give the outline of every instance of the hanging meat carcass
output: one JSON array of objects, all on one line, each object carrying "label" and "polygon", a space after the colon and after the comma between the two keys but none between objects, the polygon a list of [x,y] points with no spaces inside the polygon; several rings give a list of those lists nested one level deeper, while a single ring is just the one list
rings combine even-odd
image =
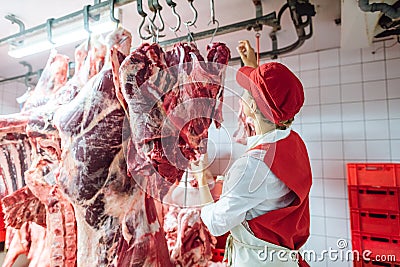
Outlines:
[{"label": "hanging meat carcass", "polygon": [[[158,199],[162,199],[173,183],[180,180],[184,171],[188,166],[190,160],[195,160],[206,151],[204,141],[208,136],[208,129],[212,121],[219,127],[222,120],[223,85],[226,66],[230,57],[230,50],[223,43],[215,43],[208,47],[207,63],[203,58],[195,46],[191,44],[176,44],[172,50],[165,53],[157,44],[144,44],[128,56],[119,68],[117,94],[129,117],[130,135],[127,151],[128,168],[131,175],[138,181],[148,180],[143,187],[152,196]],[[172,208],[164,221],[164,225],[172,262],[177,266],[206,266],[212,255],[211,250],[215,242],[202,223],[198,215],[200,210],[193,208],[180,210]]]},{"label": "hanging meat carcass", "polygon": [[[146,197],[138,184],[127,174],[126,165],[122,144],[122,131],[125,114],[116,96],[111,68],[111,62],[107,62],[103,68],[79,93],[75,99],[58,110],[55,116],[55,124],[60,133],[63,151],[59,179],[59,183],[64,193],[73,204],[76,214],[78,237],[78,249],[77,262],[79,266],[168,266],[169,259],[166,244],[161,227],[157,219],[153,200]],[[113,46],[122,56],[129,53],[131,38],[130,34],[122,29],[118,29],[114,34],[108,52]],[[116,57],[121,61],[125,56]],[[113,65],[121,62],[112,62]],[[106,60],[111,59],[107,55]]]},{"label": "hanging meat carcass", "polygon": [[[23,246],[26,249],[17,249],[22,247],[19,239],[13,240],[20,236],[24,236],[28,237],[35,236],[41,232],[45,237],[45,229],[41,226],[31,223],[30,219],[38,221],[42,221],[42,209],[27,209],[26,205],[31,204],[39,200],[32,198],[30,202],[20,203],[16,203],[12,200],[18,200],[22,196],[21,191],[14,191],[25,186],[26,181],[25,173],[32,165],[33,158],[32,153],[34,149],[26,132],[26,128],[29,121],[29,115],[32,110],[46,102],[47,96],[42,99],[33,92],[42,93],[49,93],[58,89],[65,84],[67,77],[68,58],[52,52],[35,89],[31,93],[25,111],[17,114],[3,115],[0,119],[0,132],[2,136],[1,142],[2,152],[1,162],[2,176],[6,185],[7,193],[10,197],[3,203],[3,207],[6,217],[14,216],[6,212],[17,212],[13,207],[17,208],[19,204],[19,214],[25,214],[32,213],[30,216],[21,216],[19,225],[7,226],[7,232],[15,235],[6,235],[9,252],[2,266],[11,266],[20,253],[27,253],[31,258],[32,262],[36,262],[41,253],[31,250],[39,247],[32,244],[31,240]],[[48,266],[48,260],[42,261],[42,266]],[[32,236],[31,233],[34,226],[37,226]],[[24,228],[20,225],[23,222]]]},{"label": "hanging meat carcass", "polygon": [[[149,168],[149,166],[171,184],[176,180],[181,178],[184,171],[188,166],[188,160],[193,160],[204,154],[206,149],[203,141],[208,137],[208,128],[213,120],[219,119],[218,126],[222,119],[222,102],[218,103],[217,99],[222,100],[224,75],[226,65],[230,57],[229,49],[223,43],[216,43],[209,46],[207,58],[211,61],[206,63],[195,46],[186,44],[178,44],[170,51],[166,53],[156,44],[144,44],[127,57],[119,69],[120,94],[124,98],[122,103],[127,106],[132,136],[132,144],[138,153],[131,161],[128,146],[128,162],[129,170],[133,173],[138,172],[140,168]],[[161,195],[155,197],[162,197],[165,193],[165,189],[160,189]],[[160,184],[159,178],[156,183]]]},{"label": "hanging meat carcass", "polygon": [[76,257],[77,237],[75,219],[73,207],[57,187],[56,178],[58,171],[61,154],[60,141],[57,130],[53,126],[53,117],[55,112],[63,105],[68,103],[76,96],[78,92],[90,78],[98,73],[104,62],[105,52],[105,45],[93,38],[88,42],[84,43],[75,51],[77,66],[74,76],[62,87],[52,93],[49,101],[44,105],[31,112],[29,122],[26,130],[33,148],[34,146],[33,155],[34,161],[31,168],[26,174],[26,181],[28,186],[46,207],[47,215],[47,244],[50,248],[50,266],[65,266],[67,267],[76,265]]},{"label": "hanging meat carcass", "polygon": [[65,84],[67,77],[68,58],[62,55],[52,53],[49,58],[41,76],[35,89],[31,91],[23,112],[19,113],[0,116],[0,131],[1,145],[0,162],[2,174],[7,191],[6,194],[9,194],[25,185],[24,176],[24,172],[29,168],[31,161],[31,149],[26,132],[26,127],[29,121],[29,113],[28,111],[46,101],[47,97],[42,94],[47,93],[57,90]]},{"label": "hanging meat carcass", "polygon": [[[89,78],[97,73],[103,64],[105,53],[105,46],[92,37],[91,42],[85,42],[75,50],[75,74],[66,84],[60,87],[56,81],[60,81],[64,79],[58,76],[67,74],[64,68],[67,62],[66,57],[52,53],[50,58],[58,58],[58,65],[54,60],[50,60],[43,73],[37,87],[32,91],[21,113],[10,117],[19,119],[20,127],[23,131],[32,154],[27,159],[32,159],[32,165],[22,178],[27,184],[34,197],[29,203],[14,202],[21,196],[12,194],[2,201],[5,208],[10,208],[7,217],[14,215],[13,213],[18,212],[23,222],[27,222],[26,226],[31,227],[35,221],[43,215],[39,210],[34,208],[30,203],[41,203],[40,208],[45,207],[47,220],[42,231],[47,231],[46,240],[40,241],[46,245],[47,256],[39,261],[37,257],[41,255],[33,250],[38,247],[33,240],[30,244],[28,257],[31,261],[31,267],[36,262],[42,266],[75,266],[76,256],[76,231],[74,215],[72,207],[55,185],[55,173],[57,172],[60,153],[60,148],[58,134],[52,123],[54,112],[62,105],[73,99],[81,87],[87,82]],[[7,259],[14,260],[17,249],[10,247]],[[47,96],[42,99],[35,94],[47,92]],[[13,232],[21,231],[17,226]],[[5,125],[11,125],[9,119]],[[9,241],[11,245],[19,243]],[[14,125],[12,131],[17,130]],[[3,129],[10,130],[9,126]],[[15,226],[9,225],[9,228]]]}]

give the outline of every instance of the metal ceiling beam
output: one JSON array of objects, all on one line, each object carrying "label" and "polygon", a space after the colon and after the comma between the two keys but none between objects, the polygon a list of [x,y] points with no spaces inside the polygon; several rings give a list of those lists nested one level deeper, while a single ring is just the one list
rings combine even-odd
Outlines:
[{"label": "metal ceiling beam", "polygon": [[[197,40],[209,38],[213,36],[217,36],[226,34],[242,30],[250,30],[259,27],[259,25],[268,25],[270,26],[274,24],[276,19],[276,12],[271,13],[261,17],[244,21],[237,23],[219,27],[216,32],[216,29],[212,29],[201,32],[191,34],[194,40]],[[187,40],[191,38],[187,36],[178,37],[173,39],[168,40],[159,42],[159,45],[164,46],[171,45],[175,43],[189,41]]]},{"label": "metal ceiling beam", "polygon": [[[246,29],[247,30],[256,30],[262,27],[262,25],[266,25],[272,27],[276,30],[279,30],[279,22],[281,14],[277,17],[275,11],[262,17],[262,6],[260,0],[252,0],[256,8],[256,18],[220,27],[216,29],[212,29],[201,32],[191,34],[191,36],[184,36],[160,42],[158,43],[162,46],[167,46],[175,43],[188,41],[189,37],[193,38],[194,40],[198,40],[226,34]],[[312,36],[312,25],[311,18],[313,15],[307,15],[307,21],[303,22],[300,17],[305,14],[297,15],[295,19],[292,13],[292,19],[294,19],[298,36],[298,40],[291,45],[278,49],[276,43],[272,50],[260,54],[261,57],[266,57],[270,56],[275,57],[280,54],[286,53],[292,51],[302,45],[304,41]],[[0,39],[0,44],[7,43],[22,37],[33,32],[42,30],[45,31],[47,27],[47,23],[45,23],[29,29],[28,29],[16,34]],[[71,20],[79,16],[83,15],[83,9],[53,20],[53,24],[56,24]],[[108,8],[112,0],[101,2],[96,0],[94,5],[89,7],[90,12],[91,11]],[[114,0],[115,6],[122,6],[137,0]],[[307,35],[304,30],[306,26],[310,26],[310,31]],[[297,20],[300,19],[301,24]],[[232,60],[237,60],[236,58]]]},{"label": "metal ceiling beam", "polygon": [[[4,37],[4,38],[0,39],[0,45],[2,45],[10,42],[29,34],[40,31],[46,31],[47,22],[39,25],[32,28],[26,29],[18,33]],[[80,10],[66,15],[62,17],[54,19],[52,22],[53,26],[67,21],[72,20],[82,15],[83,15],[83,10]],[[104,9],[108,9],[110,2],[110,0],[108,1],[100,2],[94,5],[89,7],[89,12],[90,12],[104,8]],[[115,4],[118,8],[118,6],[122,6],[135,1],[137,0],[115,0]]]}]

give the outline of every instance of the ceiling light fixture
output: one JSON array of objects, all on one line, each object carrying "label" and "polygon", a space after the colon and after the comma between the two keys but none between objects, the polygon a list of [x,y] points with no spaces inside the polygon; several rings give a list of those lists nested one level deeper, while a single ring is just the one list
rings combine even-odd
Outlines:
[{"label": "ceiling light fixture", "polygon": [[[50,23],[50,32],[47,28],[47,35],[45,31],[43,31],[39,34],[27,36],[22,39],[14,41],[10,44],[8,55],[15,58],[20,58],[49,50],[53,48],[59,47],[86,39],[89,35],[88,30],[83,27],[82,21],[76,19],[73,23],[69,23],[62,25],[54,25],[54,28]],[[109,13],[106,12],[99,15],[94,21],[90,23],[90,33],[96,35],[110,32],[116,28],[117,24],[109,19]]]}]

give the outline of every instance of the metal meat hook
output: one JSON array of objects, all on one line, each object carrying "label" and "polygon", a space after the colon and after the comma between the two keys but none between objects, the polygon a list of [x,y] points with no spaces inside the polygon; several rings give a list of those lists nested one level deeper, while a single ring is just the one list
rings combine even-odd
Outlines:
[{"label": "metal meat hook", "polygon": [[174,32],[177,32],[179,30],[181,23],[181,18],[179,14],[176,11],[175,6],[176,8],[176,3],[171,0],[166,0],[168,6],[171,7],[173,14],[175,17],[177,21],[177,23],[175,27],[169,27],[170,30]]},{"label": "metal meat hook", "polygon": [[215,19],[215,13],[214,0],[210,0],[210,5],[211,15],[210,20],[208,24],[208,27],[212,22],[213,26],[215,24],[217,24],[217,27],[216,27],[214,32],[213,33],[212,37],[210,41],[210,43],[212,43],[215,36],[219,28],[219,21]]},{"label": "metal meat hook", "polygon": [[115,4],[115,0],[110,0],[110,17],[111,21],[115,22],[117,25],[117,27],[120,23],[120,20],[116,18],[114,14]]},{"label": "metal meat hook", "polygon": [[152,20],[152,24],[156,25],[155,24],[155,19],[157,16],[158,14],[158,19],[160,22],[161,27],[157,27],[158,31],[162,32],[164,30],[165,26],[163,19],[161,15],[162,6],[159,4],[158,0],[148,0],[149,9],[154,13]]},{"label": "metal meat hook", "polygon": [[[219,21],[215,19],[214,20],[213,24],[216,23],[217,25],[217,26],[214,31],[210,41],[210,43],[212,43],[215,36],[219,28]],[[207,24],[209,25],[213,22],[211,21]]]},{"label": "metal meat hook", "polygon": [[19,32],[23,32],[25,30],[25,26],[24,23],[13,14],[9,14],[4,17],[4,18],[10,21],[13,25],[14,23],[18,25],[19,27]]},{"label": "metal meat hook", "polygon": [[149,19],[149,23],[150,22],[148,31],[154,39],[154,41],[152,41],[158,43],[159,36],[160,37],[164,37],[167,35],[161,35],[160,32],[159,28],[157,27],[151,19]]},{"label": "metal meat hook", "polygon": [[193,1],[195,0],[188,0],[189,4],[190,2],[190,7],[194,15],[193,19],[190,21],[185,22],[185,25],[189,26],[193,26],[196,22],[198,17],[198,13],[196,9],[193,4]]},{"label": "metal meat hook", "polygon": [[[210,4],[211,18],[210,23],[211,21],[214,25],[216,23],[215,14],[215,9],[214,0],[210,0]],[[209,22],[208,26],[210,24]]]},{"label": "metal meat hook", "polygon": [[52,24],[54,20],[54,18],[49,18],[51,19],[48,19],[46,23],[47,31],[47,37],[49,42],[53,45],[55,44],[52,37]]},{"label": "metal meat hook", "polygon": [[20,61],[22,62],[18,62],[23,65],[23,66],[28,68],[28,72],[25,75],[24,82],[26,87],[28,88],[30,87],[29,80],[29,76],[32,75],[32,67],[29,63],[25,61]]},{"label": "metal meat hook", "polygon": [[151,38],[153,36],[151,35],[147,36],[143,36],[142,31],[142,29],[144,25],[147,15],[148,14],[143,11],[143,5],[142,0],[137,0],[137,11],[140,16],[142,16],[142,21],[140,25],[139,24],[138,33],[139,35],[142,40],[147,40]]},{"label": "metal meat hook", "polygon": [[188,35],[188,42],[194,42],[194,43],[196,46],[197,48],[197,44],[191,31],[190,30],[190,26],[185,23],[186,29],[187,27]]},{"label": "metal meat hook", "polygon": [[85,5],[83,9],[84,21],[84,28],[87,32],[89,35],[90,36],[92,32],[91,31],[89,27],[89,9],[90,5]]}]

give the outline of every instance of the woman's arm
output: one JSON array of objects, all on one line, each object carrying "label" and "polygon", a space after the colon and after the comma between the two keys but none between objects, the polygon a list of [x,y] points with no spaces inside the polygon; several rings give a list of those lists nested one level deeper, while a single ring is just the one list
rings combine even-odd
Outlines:
[{"label": "woman's arm", "polygon": [[195,176],[198,182],[199,191],[200,195],[200,204],[203,205],[211,203],[215,202],[214,201],[209,188],[207,178],[206,171],[206,167],[208,166],[204,166],[204,157],[199,160],[198,166],[199,172],[195,174]]}]

